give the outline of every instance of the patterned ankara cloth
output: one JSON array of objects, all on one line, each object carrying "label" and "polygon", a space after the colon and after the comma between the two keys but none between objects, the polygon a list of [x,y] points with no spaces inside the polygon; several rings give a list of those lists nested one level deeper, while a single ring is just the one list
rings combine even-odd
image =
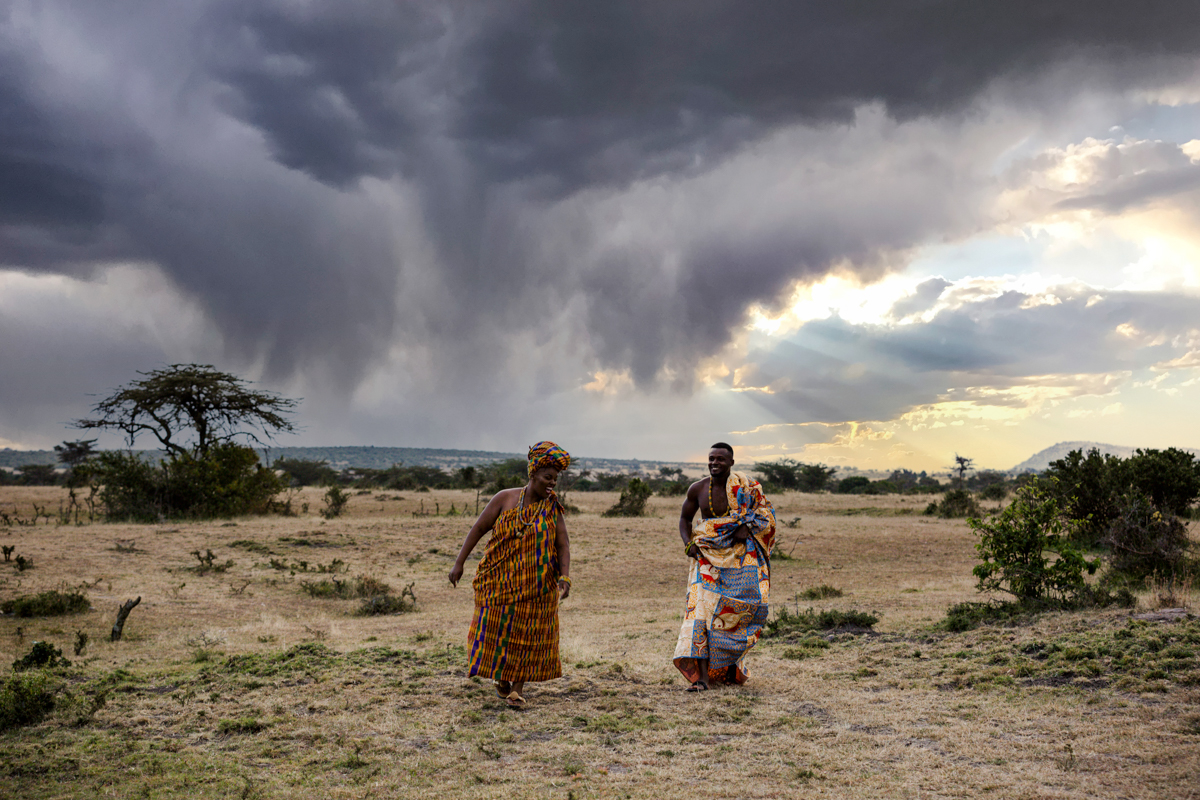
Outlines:
[{"label": "patterned ankara cloth", "polygon": [[532,476],[537,469],[546,466],[552,466],[561,472],[565,470],[570,466],[571,458],[565,449],[550,441],[542,441],[528,448],[528,475]]},{"label": "patterned ankara cloth", "polygon": [[[685,615],[673,659],[675,665],[690,683],[701,680],[697,659],[709,658],[709,683],[726,683],[729,667],[735,667],[734,680],[740,684],[749,678],[744,657],[757,641],[767,620],[770,582],[769,557],[775,543],[775,519],[772,507],[763,494],[760,484],[738,473],[730,473],[726,486],[729,512],[725,516],[705,519],[700,515],[694,520],[691,542],[699,546],[699,555],[690,565]],[[744,524],[752,534],[744,543],[735,541],[732,535]]]},{"label": "patterned ankara cloth", "polygon": [[496,680],[519,681],[540,681],[560,677],[557,579],[559,575],[556,545],[557,520],[561,507],[553,491],[540,502],[525,506],[526,492],[523,488],[517,507],[501,513],[493,527],[491,536],[473,582],[475,594],[475,612],[469,631],[469,676],[479,675]]}]

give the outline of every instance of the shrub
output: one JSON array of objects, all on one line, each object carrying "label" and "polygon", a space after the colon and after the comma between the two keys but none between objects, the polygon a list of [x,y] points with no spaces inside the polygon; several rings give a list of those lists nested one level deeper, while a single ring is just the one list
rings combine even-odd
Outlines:
[{"label": "shrub", "polygon": [[1051,480],[1045,483],[1046,490],[1054,494],[1059,504],[1071,518],[1081,521],[1073,533],[1077,541],[1084,544],[1094,544],[1100,540],[1116,513],[1116,499],[1119,494],[1121,459],[1111,455],[1102,455],[1094,447],[1085,455],[1079,450],[1071,451],[1067,457],[1052,462],[1044,475]]},{"label": "shrub", "polygon": [[331,485],[326,492],[324,496],[325,508],[321,510],[321,516],[327,519],[332,519],[341,515],[349,501],[350,495],[340,487],[336,485]]},{"label": "shrub", "polygon": [[57,590],[50,590],[31,596],[24,596],[3,602],[0,606],[0,611],[20,617],[53,616],[87,612],[89,608],[89,601],[83,593],[78,591],[61,592]]},{"label": "shrub", "polygon": [[[1125,484],[1148,496],[1151,503],[1165,514],[1179,515],[1188,513],[1189,507],[1200,495],[1200,465],[1193,454],[1173,447],[1164,451],[1138,449],[1124,464]],[[1124,505],[1119,503],[1118,514]]]},{"label": "shrub", "polygon": [[644,515],[646,503],[652,492],[650,485],[638,478],[632,478],[622,492],[616,504],[602,514],[606,517],[631,517]]},{"label": "shrub", "polygon": [[1110,569],[1115,575],[1140,582],[1155,573],[1171,575],[1185,573],[1189,570],[1188,555],[1190,544],[1187,528],[1176,516],[1162,513],[1147,495],[1131,488],[1121,499],[1116,517],[1111,524],[1103,542],[1110,550]]},{"label": "shrub", "polygon": [[[982,561],[973,570],[980,591],[1004,591],[1023,601],[1048,597],[1073,598],[1085,589],[1084,570],[1093,575],[1099,560],[1087,561],[1071,542],[1071,536],[1078,523],[1065,517],[1055,497],[1036,482],[1021,488],[1010,505],[1002,511],[983,520],[974,518],[967,521],[981,540],[975,547]],[[1058,558],[1047,558],[1046,553],[1056,554]]]},{"label": "shrub", "polygon": [[315,598],[340,599],[368,598],[390,594],[392,588],[385,583],[373,577],[363,576],[364,577],[342,579],[334,578],[313,582],[300,582],[301,589],[310,596]]},{"label": "shrub", "polygon": [[102,485],[99,496],[109,520],[118,521],[153,522],[162,519],[200,519],[265,513],[273,497],[284,488],[274,471],[261,467],[254,449],[227,441],[213,446],[204,454],[186,452],[173,454],[159,465],[149,464],[131,453],[113,452],[101,453],[96,462],[95,477]]},{"label": "shrub", "polygon": [[1009,491],[1007,486],[1003,483],[996,482],[988,485],[979,491],[978,495],[981,499],[999,501],[1004,500],[1008,495]]},{"label": "shrub", "polygon": [[945,518],[960,518],[978,515],[980,511],[978,504],[970,492],[964,489],[954,489],[946,492],[938,506],[938,516]]},{"label": "shrub", "polygon": [[360,616],[372,616],[415,612],[416,599],[413,587],[416,583],[411,583],[404,588],[399,596],[394,596],[386,593],[374,595],[365,598],[357,613]]},{"label": "shrub", "polygon": [[866,492],[872,483],[869,478],[865,476],[853,476],[842,479],[838,482],[836,486],[835,492],[839,494],[861,494]]},{"label": "shrub", "polygon": [[35,641],[29,653],[13,662],[12,669],[17,672],[21,672],[37,668],[46,668],[67,667],[71,666],[71,662],[63,657],[61,649],[55,648],[51,643],[42,641]]},{"label": "shrub", "polygon": [[0,733],[25,725],[34,724],[55,708],[56,682],[48,675],[40,670],[26,673],[15,673],[0,683]]},{"label": "shrub", "polygon": [[291,486],[330,485],[337,481],[340,473],[330,468],[327,461],[301,459],[277,458],[273,465],[273,469],[283,472]]}]

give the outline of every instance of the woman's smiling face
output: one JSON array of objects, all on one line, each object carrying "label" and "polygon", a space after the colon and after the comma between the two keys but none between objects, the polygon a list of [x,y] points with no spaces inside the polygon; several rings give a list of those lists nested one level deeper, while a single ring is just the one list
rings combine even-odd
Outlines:
[{"label": "woman's smiling face", "polygon": [[534,472],[530,479],[530,485],[536,496],[543,497],[555,488],[559,473],[557,469],[551,466],[546,466],[538,469]]}]

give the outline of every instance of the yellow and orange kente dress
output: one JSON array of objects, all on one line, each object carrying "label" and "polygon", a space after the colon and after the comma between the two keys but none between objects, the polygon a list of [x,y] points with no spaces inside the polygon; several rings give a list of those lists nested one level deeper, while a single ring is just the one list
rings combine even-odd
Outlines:
[{"label": "yellow and orange kente dress", "polygon": [[522,489],[518,506],[499,515],[473,582],[476,609],[469,632],[470,655],[469,675],[509,681],[544,681],[562,676],[559,652],[558,587],[559,572],[556,545],[557,518],[562,509],[554,492],[539,502],[526,505],[526,490]]}]

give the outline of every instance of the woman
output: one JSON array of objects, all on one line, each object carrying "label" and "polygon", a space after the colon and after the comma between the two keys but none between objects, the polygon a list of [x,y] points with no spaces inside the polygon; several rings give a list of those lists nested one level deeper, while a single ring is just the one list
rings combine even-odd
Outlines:
[{"label": "woman", "polygon": [[491,500],[468,534],[448,578],[453,586],[461,579],[466,558],[488,530],[493,532],[474,578],[475,611],[470,629],[470,675],[483,675],[493,679],[498,694],[514,709],[526,705],[522,692],[526,681],[544,681],[561,676],[559,650],[558,603],[570,595],[569,542],[562,509],[554,491],[559,473],[570,466],[570,454],[552,442],[542,441],[528,449],[528,482],[525,487],[501,490]]}]

